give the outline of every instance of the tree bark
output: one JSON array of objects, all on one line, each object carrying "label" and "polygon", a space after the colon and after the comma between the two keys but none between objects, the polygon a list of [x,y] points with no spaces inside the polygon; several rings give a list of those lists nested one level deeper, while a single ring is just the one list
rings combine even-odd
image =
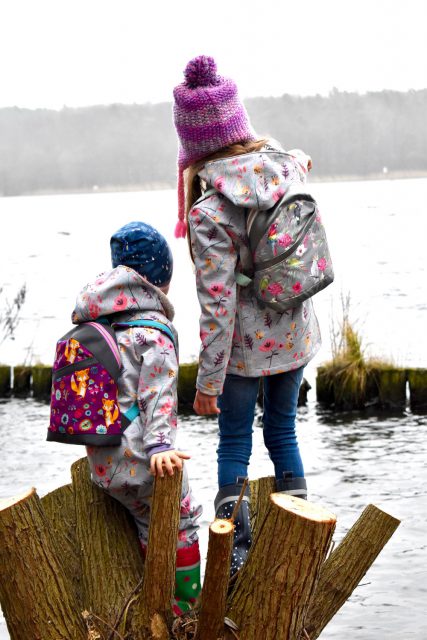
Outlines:
[{"label": "tree bark", "polygon": [[259,526],[262,522],[268,509],[270,501],[270,495],[275,492],[276,488],[275,476],[268,476],[266,477],[262,477],[256,480],[250,481],[250,513],[252,533],[252,539],[254,540]]},{"label": "tree bark", "polygon": [[88,463],[85,457],[72,464],[71,470],[76,512],[76,533],[81,560],[82,580],[82,604],[84,608],[95,614],[109,625],[114,627],[118,614],[123,608],[124,603],[139,581],[143,572],[143,560],[135,526],[131,517],[120,504],[91,482]]},{"label": "tree bark", "polygon": [[84,640],[86,636],[85,626],[74,593],[73,586],[60,562],[49,524],[45,517],[36,491],[33,489],[23,495],[7,500],[0,500],[0,563],[2,570],[0,585],[0,599],[11,640],[22,640],[27,638],[33,640]]},{"label": "tree bark", "polygon": [[336,549],[322,565],[317,586],[309,607],[304,626],[311,640],[315,640],[324,628],[349,597],[401,522],[373,505],[369,505],[364,511]]},{"label": "tree bark", "polygon": [[[179,527],[182,477],[182,471],[175,469],[173,476],[167,475],[163,478],[156,476],[154,483],[150,520],[149,533],[142,591],[139,607],[139,615],[134,615],[132,626],[137,640],[145,640],[149,637],[156,637],[153,631],[154,625],[158,628],[162,628],[162,620],[169,627],[173,620],[172,603],[174,593],[176,562],[176,553]],[[158,637],[162,637],[159,631]]]},{"label": "tree bark", "polygon": [[319,571],[330,545],[336,522],[335,516],[324,508],[286,494],[276,493],[271,495],[268,511],[260,527],[247,562],[241,571],[229,602],[228,616],[238,625],[240,637],[249,640],[296,640],[302,630],[304,617],[309,602],[313,594]]},{"label": "tree bark", "polygon": [[49,523],[49,527],[52,533],[58,556],[61,560],[62,567],[68,578],[73,585],[73,590],[80,605],[82,571],[76,535],[76,522],[75,499],[72,485],[68,484],[60,487],[44,496],[40,500],[43,511]]},{"label": "tree bark", "polygon": [[201,602],[198,625],[195,640],[216,640],[223,637],[224,631],[224,620],[226,608],[227,593],[229,578],[231,552],[233,543],[234,526],[230,520],[217,519],[210,525],[207,561],[201,598]]}]

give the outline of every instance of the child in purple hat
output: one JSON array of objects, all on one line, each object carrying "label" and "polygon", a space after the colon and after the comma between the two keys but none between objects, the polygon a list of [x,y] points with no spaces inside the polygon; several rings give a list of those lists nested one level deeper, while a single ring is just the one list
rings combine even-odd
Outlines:
[{"label": "child in purple hat", "polygon": [[[241,269],[241,257],[248,246],[246,219],[249,209],[268,210],[296,183],[304,184],[312,160],[300,150],[285,152],[277,142],[259,138],[253,129],[234,82],[217,74],[215,61],[211,57],[199,56],[189,62],[184,72],[185,81],[174,89],[174,120],[179,140],[178,171],[178,222],[175,233],[177,237],[184,237],[188,228],[195,269],[197,291],[201,309],[200,324],[201,347],[194,409],[200,415],[217,414],[219,422],[218,473],[219,490],[215,502],[217,517],[227,517],[231,514],[247,471],[251,453],[253,420],[261,377],[264,389],[264,440],[275,469],[277,489],[306,499],[307,488],[295,430],[298,394],[304,368],[320,348],[320,333],[311,298],[287,312],[281,313],[264,307],[251,289],[237,285],[235,273]],[[247,492],[238,512],[231,572],[233,576],[246,559],[251,541]]]}]

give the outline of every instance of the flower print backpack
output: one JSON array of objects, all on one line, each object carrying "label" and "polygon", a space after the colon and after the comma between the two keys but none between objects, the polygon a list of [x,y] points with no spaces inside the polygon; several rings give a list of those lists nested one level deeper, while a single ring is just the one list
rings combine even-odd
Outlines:
[{"label": "flower print backpack", "polygon": [[236,274],[236,281],[242,286],[252,286],[256,297],[266,305],[279,312],[285,311],[298,305],[333,282],[334,276],[331,258],[325,232],[315,200],[307,193],[292,193],[289,188],[285,195],[268,211],[250,210],[247,215],[247,230],[250,248],[242,247],[241,254],[241,272]]},{"label": "flower print backpack", "polygon": [[122,431],[140,414],[137,402],[125,413],[120,412],[118,404],[118,392],[117,381],[121,371],[122,365],[114,327],[124,328],[131,326],[139,326],[156,328],[164,333],[174,342],[173,334],[167,326],[162,323],[151,320],[138,320],[129,322],[110,325],[102,322],[86,322],[76,326],[57,342],[55,359],[52,374],[50,425],[48,429],[47,440],[73,444],[104,446],[120,445]]}]

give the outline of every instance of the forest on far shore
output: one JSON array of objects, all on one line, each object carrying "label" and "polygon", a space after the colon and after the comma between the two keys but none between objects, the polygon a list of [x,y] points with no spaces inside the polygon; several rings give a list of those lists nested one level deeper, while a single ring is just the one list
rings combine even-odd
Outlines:
[{"label": "forest on far shore", "polygon": [[[15,107],[0,109],[0,195],[11,196],[36,193],[67,192],[114,188],[119,189],[169,187],[175,186],[177,142],[172,120],[172,103],[155,104],[94,106],[81,108],[64,108],[59,111],[44,109],[33,110]],[[385,91],[362,94],[334,90],[327,96],[292,96],[253,98],[244,101],[259,137],[269,135],[280,141],[285,148],[302,148],[314,158],[313,178],[365,177],[380,174],[385,166],[392,174],[410,174],[427,172],[427,90],[405,92]]]}]

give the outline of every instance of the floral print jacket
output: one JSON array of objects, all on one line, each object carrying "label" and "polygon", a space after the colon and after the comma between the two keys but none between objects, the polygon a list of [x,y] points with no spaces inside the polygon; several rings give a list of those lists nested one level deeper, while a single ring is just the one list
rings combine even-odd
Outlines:
[{"label": "floral print jacket", "polygon": [[305,182],[309,157],[300,151],[285,152],[268,146],[260,151],[208,162],[199,173],[208,188],[213,187],[218,191],[194,205],[189,214],[190,236],[195,263],[197,292],[201,309],[200,326],[201,344],[197,388],[208,395],[219,395],[222,391],[226,373],[255,377],[284,372],[303,366],[315,355],[321,344],[320,333],[311,298],[289,311],[279,313],[263,306],[249,290],[236,284],[235,273],[240,267],[239,259],[241,251],[247,250],[246,213],[251,207],[267,211],[292,187],[294,191],[300,184],[302,192],[306,191]]},{"label": "floral print jacket", "polygon": [[123,368],[118,383],[118,398],[121,411],[125,412],[137,401],[141,412],[135,420],[139,420],[143,430],[143,448],[148,457],[157,452],[174,448],[177,423],[177,411],[178,339],[172,323],[174,312],[172,305],[162,291],[142,278],[136,271],[124,266],[119,266],[110,271],[103,273],[93,282],[87,285],[78,296],[75,309],[72,315],[72,321],[76,324],[86,321],[92,321],[104,316],[112,322],[121,323],[142,319],[155,320],[168,326],[175,338],[175,348],[169,337],[159,330],[145,327],[117,328],[116,335],[122,359]]}]

